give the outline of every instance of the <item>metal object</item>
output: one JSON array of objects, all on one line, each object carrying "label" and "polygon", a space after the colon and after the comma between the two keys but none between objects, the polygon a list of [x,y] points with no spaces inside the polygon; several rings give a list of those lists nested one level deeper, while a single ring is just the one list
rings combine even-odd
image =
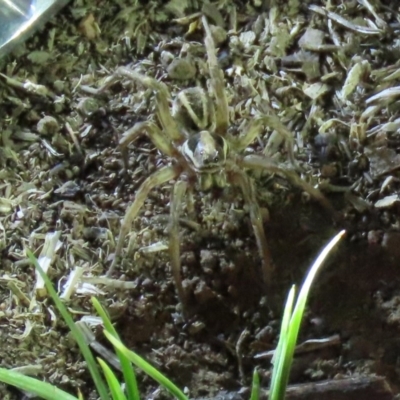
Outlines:
[{"label": "metal object", "polygon": [[56,12],[68,2],[68,0],[0,0],[0,57],[12,50],[18,44],[25,40],[33,31],[41,26]]}]

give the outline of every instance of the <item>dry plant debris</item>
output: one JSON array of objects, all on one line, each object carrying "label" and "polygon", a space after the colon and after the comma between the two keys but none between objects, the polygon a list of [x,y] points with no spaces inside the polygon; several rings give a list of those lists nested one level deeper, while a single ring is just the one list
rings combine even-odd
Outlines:
[{"label": "dry plant debris", "polygon": [[[260,262],[241,195],[228,188],[221,196],[194,196],[197,220],[181,217],[182,283],[190,294],[195,317],[188,323],[184,323],[169,272],[166,234],[172,181],[150,194],[139,217],[134,222],[125,247],[125,257],[113,279],[103,276],[114,256],[120,221],[143,180],[168,162],[145,137],[128,147],[129,174],[125,175],[118,143],[122,134],[137,122],[146,121],[156,111],[153,91],[121,81],[99,96],[96,92],[120,66],[128,66],[165,83],[174,98],[182,89],[206,83],[207,63],[200,20],[203,15],[208,18],[218,51],[217,58],[225,77],[232,135],[240,135],[247,121],[259,113],[277,116],[246,151],[249,156],[263,153],[282,168],[295,164],[306,187],[320,188],[332,202],[341,197],[336,208],[350,232],[350,240],[396,247],[393,239],[400,227],[398,214],[400,106],[399,22],[397,2],[367,1],[350,2],[246,1],[114,1],[73,0],[51,23],[8,57],[0,60],[0,235],[1,257],[0,286],[0,365],[9,367],[40,366],[38,373],[53,383],[73,389],[79,386],[91,398],[84,366],[78,355],[71,351],[71,343],[53,305],[46,299],[25,254],[26,247],[43,256],[51,276],[77,319],[92,312],[88,300],[95,293],[109,309],[116,321],[122,321],[121,330],[142,353],[181,384],[191,387],[193,396],[239,385],[235,347],[241,331],[251,332],[240,347],[241,369],[248,372],[257,361],[248,356],[273,349],[278,316],[269,311],[269,301],[258,288]],[[276,175],[253,173],[267,235],[280,248],[273,234],[274,214],[295,207],[294,225],[303,208],[311,207],[307,197],[276,171]],[[312,361],[304,375],[322,378],[341,374],[374,371],[373,363],[366,362],[351,368],[327,359],[322,364]],[[290,271],[305,260],[281,264],[282,255],[275,251],[277,286],[291,284]],[[294,154],[290,155],[274,123],[285,127],[292,137]],[[267,383],[269,365],[260,361],[262,375]],[[144,379],[146,394],[150,395],[153,386]],[[3,398],[16,398],[5,387]],[[289,241],[294,232],[288,230],[285,235]],[[214,342],[205,341],[211,331]]]}]

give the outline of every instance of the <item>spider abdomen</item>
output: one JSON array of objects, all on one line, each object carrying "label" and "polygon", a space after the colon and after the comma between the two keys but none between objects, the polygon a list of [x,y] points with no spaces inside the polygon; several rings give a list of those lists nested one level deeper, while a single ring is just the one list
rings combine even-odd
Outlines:
[{"label": "spider abdomen", "polygon": [[195,131],[209,129],[213,123],[214,109],[211,101],[202,87],[192,87],[180,91],[173,102],[172,115],[184,131]]}]

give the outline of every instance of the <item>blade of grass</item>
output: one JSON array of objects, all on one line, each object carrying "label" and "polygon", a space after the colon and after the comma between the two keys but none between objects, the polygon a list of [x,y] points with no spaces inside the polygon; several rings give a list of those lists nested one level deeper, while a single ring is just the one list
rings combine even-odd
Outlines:
[{"label": "blade of grass", "polygon": [[110,400],[107,388],[99,370],[93,355],[79,330],[75,325],[71,316],[55,291],[51,282],[39,264],[36,258],[30,250],[26,250],[29,259],[38,271],[45,283],[47,289],[55,304],[72,333],[78,345],[83,356],[86,361],[93,380],[97,389],[99,395],[102,400]]},{"label": "blade of grass", "polygon": [[[299,293],[294,310],[290,318],[289,324],[287,326],[286,314],[286,310],[288,303],[286,304],[284,318],[282,322],[281,335],[277,346],[278,354],[277,353],[278,362],[274,364],[273,379],[271,383],[271,389],[269,395],[269,400],[282,400],[284,399],[295,348],[300,327],[303,316],[308,294],[314,279],[318,271],[329,254],[346,232],[343,230],[336,235],[323,249],[310,269],[307,275]],[[291,296],[289,293],[288,302]],[[294,288],[292,286],[291,293]],[[290,306],[291,309],[293,302]],[[275,369],[277,370],[275,374]]]},{"label": "blade of grass", "polygon": [[115,375],[111,369],[101,358],[97,358],[97,360],[102,369],[107,381],[108,386],[110,390],[111,394],[113,400],[127,400],[126,396],[125,395],[122,390],[120,383]]},{"label": "blade of grass", "polygon": [[111,334],[106,331],[105,330],[104,334],[114,347],[124,353],[125,356],[135,365],[141,369],[166,389],[174,396],[180,400],[188,400],[184,393],[174,384],[172,382],[146,361],[135,353],[127,348],[122,342],[117,339]]},{"label": "blade of grass", "polygon": [[[136,377],[134,373],[133,367],[131,363],[127,357],[125,357],[124,353],[116,349],[117,355],[120,361],[121,367],[123,373],[126,389],[127,396],[129,400],[140,400],[139,390],[138,389]],[[103,322],[106,331],[113,335],[116,339],[121,340],[111,321],[106,311],[95,297],[92,297],[91,301],[96,310],[96,311],[101,318]]]},{"label": "blade of grass", "polygon": [[277,393],[278,389],[277,389],[280,383],[282,374],[282,370],[284,367],[286,358],[287,342],[287,338],[290,321],[292,314],[295,297],[296,290],[293,284],[290,290],[286,301],[285,306],[284,312],[282,320],[280,334],[278,344],[273,356],[272,363],[274,366],[272,375],[271,379],[270,392],[270,397],[272,393]]},{"label": "blade of grass", "polygon": [[[299,331],[310,289],[316,275],[322,265],[332,250],[338,243],[346,232],[343,230],[336,235],[324,248],[315,261],[306,277],[304,282],[300,290],[290,323],[288,334],[288,351],[287,358],[292,361],[295,348]],[[289,376],[289,369],[286,369],[284,378],[287,383]]]},{"label": "blade of grass", "polygon": [[78,398],[54,386],[49,383],[40,381],[36,378],[29,377],[17,372],[2,368],[0,368],[0,381],[18,388],[21,390],[31,393],[45,400],[78,400]]},{"label": "blade of grass", "polygon": [[257,368],[255,368],[253,372],[252,386],[250,400],[259,400],[260,396],[260,380]]}]

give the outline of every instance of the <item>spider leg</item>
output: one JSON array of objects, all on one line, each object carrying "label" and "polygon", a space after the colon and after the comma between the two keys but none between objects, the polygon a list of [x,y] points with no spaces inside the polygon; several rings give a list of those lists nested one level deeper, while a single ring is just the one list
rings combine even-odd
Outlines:
[{"label": "spider leg", "polygon": [[232,183],[240,187],[246,204],[248,205],[250,213],[250,217],[261,259],[262,259],[262,271],[265,284],[270,288],[271,282],[271,278],[273,267],[272,259],[268,243],[266,238],[261,215],[257,199],[254,185],[252,181],[243,170],[240,169],[231,164],[232,172],[228,175],[231,179]]},{"label": "spider leg", "polygon": [[243,168],[258,169],[264,169],[272,173],[276,173],[282,175],[294,185],[306,192],[324,208],[335,218],[337,217],[336,212],[332,205],[324,195],[322,192],[305,181],[293,170],[276,165],[267,158],[262,156],[250,155],[238,160],[238,165]]},{"label": "spider leg", "polygon": [[[287,154],[288,152],[288,157],[291,164],[296,170],[301,170],[296,161],[294,155],[294,141],[292,133],[289,130],[279,119],[276,115],[272,114],[268,115],[264,115],[260,117],[266,125],[276,131],[280,135],[284,138]],[[267,150],[267,146],[265,150]]]},{"label": "spider leg", "polygon": [[160,82],[155,79],[136,72],[125,67],[120,67],[115,71],[115,75],[125,77],[134,81],[138,82],[148,88],[154,90],[156,94],[157,114],[158,117],[163,129],[170,138],[174,141],[181,143],[185,140],[184,134],[180,132],[171,114],[169,104],[170,93],[166,85],[162,82]]},{"label": "spider leg", "polygon": [[[262,131],[263,126],[267,126],[271,128],[277,132],[284,140],[291,164],[297,169],[298,169],[297,165],[295,161],[293,149],[293,137],[291,133],[288,129],[279,119],[276,115],[258,115],[251,120],[246,127],[244,133],[240,135],[237,139],[233,139],[235,147],[238,151],[242,151],[252,143],[255,139]],[[267,147],[264,152],[269,149]]]},{"label": "spider leg", "polygon": [[228,103],[225,90],[224,78],[223,73],[218,64],[215,46],[211,31],[205,16],[203,16],[202,21],[206,35],[205,36],[205,45],[207,53],[209,71],[211,79],[211,85],[216,102],[216,133],[222,136],[226,135],[229,124],[229,112]]},{"label": "spider leg", "polygon": [[144,122],[139,122],[125,132],[123,134],[119,142],[119,146],[123,157],[124,166],[127,171],[128,169],[128,161],[127,148],[130,143],[137,139],[137,138],[141,133],[146,132],[153,143],[160,152],[171,157],[175,155],[175,150],[168,138],[166,138],[156,124],[150,121]]},{"label": "spider leg", "polygon": [[187,201],[186,203],[187,213],[190,219],[194,220],[196,218],[195,205],[193,190],[193,185],[190,185],[189,188],[187,195]]},{"label": "spider leg", "polygon": [[242,134],[237,138],[232,137],[230,138],[236,151],[240,152],[246,149],[256,138],[261,132],[262,128],[265,124],[262,118],[253,118],[247,125],[243,134]]},{"label": "spider leg", "polygon": [[180,253],[179,223],[179,216],[182,206],[182,201],[187,189],[187,183],[183,181],[179,181],[174,186],[170,206],[170,220],[168,228],[169,234],[169,251],[171,262],[171,269],[177,291],[178,296],[183,308],[183,314],[186,315],[185,308],[186,303],[184,290],[182,284],[181,270]]},{"label": "spider leg", "polygon": [[117,240],[117,244],[114,258],[110,267],[105,276],[110,276],[120,258],[123,248],[124,240],[130,229],[133,220],[137,216],[147,197],[149,192],[155,187],[177,177],[181,173],[181,169],[178,167],[173,165],[171,166],[167,166],[160,169],[155,172],[144,181],[136,193],[135,199],[126,212],[126,213],[122,222],[120,232]]}]

